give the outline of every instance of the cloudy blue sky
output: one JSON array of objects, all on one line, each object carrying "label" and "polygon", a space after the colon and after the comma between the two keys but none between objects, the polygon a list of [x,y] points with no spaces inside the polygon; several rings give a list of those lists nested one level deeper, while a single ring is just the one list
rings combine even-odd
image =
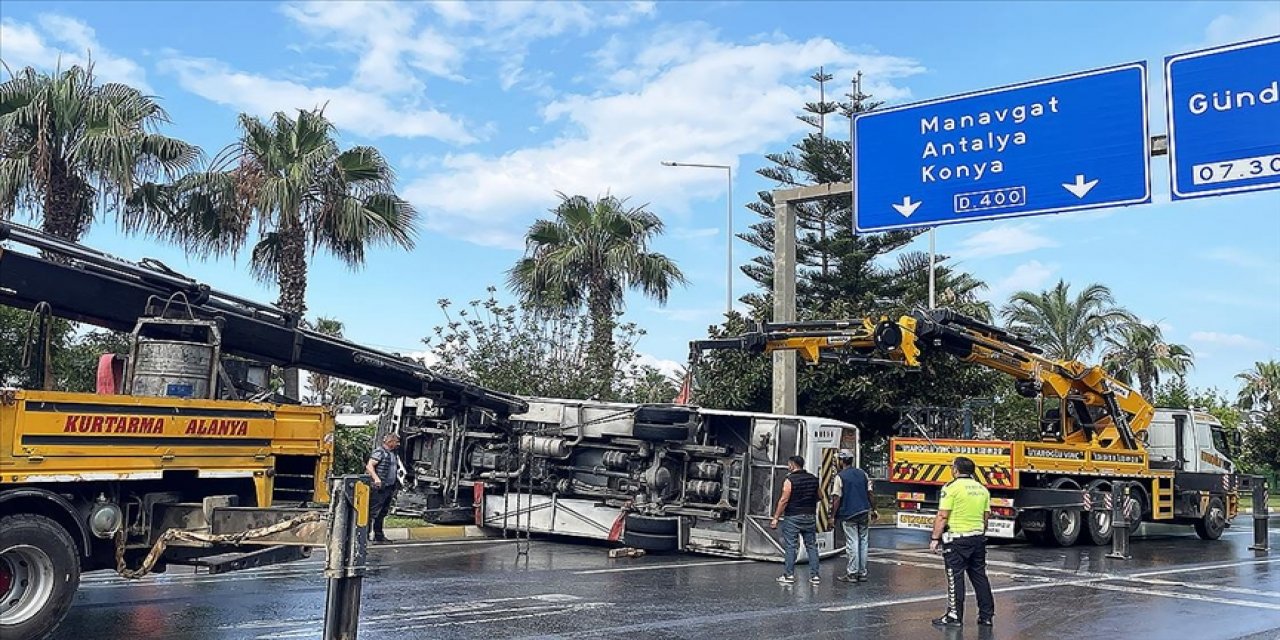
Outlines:
[{"label": "cloudy blue sky", "polygon": [[[1161,64],[1164,55],[1280,32],[1280,11],[1274,3],[967,3],[638,2],[520,3],[6,2],[0,11],[0,60],[12,67],[81,63],[90,51],[101,79],[131,83],[161,97],[174,122],[166,131],[215,152],[234,139],[236,113],[262,114],[326,104],[345,144],[375,144],[395,163],[402,191],[424,215],[417,251],[373,253],[368,268],[354,273],[322,255],[313,268],[308,302],[312,313],[340,317],[355,340],[402,352],[422,351],[421,339],[443,320],[436,301],[478,299],[520,255],[522,232],[556,202],[555,192],[624,195],[662,215],[670,232],[655,247],[677,259],[691,281],[662,308],[634,296],[626,315],[649,330],[638,348],[668,369],[684,359],[686,344],[720,319],[724,302],[724,173],[663,167],[662,160],[733,165],[736,232],[757,220],[742,204],[773,185],[755,175],[766,153],[781,151],[806,132],[794,114],[817,95],[807,76],[824,65],[842,93],[856,70],[864,72],[864,91],[894,105],[1142,59],[1151,69],[1152,133],[1164,131]],[[1042,289],[1062,278],[1077,286],[1101,281],[1142,318],[1163,323],[1168,339],[1191,346],[1198,357],[1192,384],[1236,390],[1232,376],[1258,360],[1280,358],[1280,191],[1169,202],[1166,158],[1154,159],[1154,203],[1129,208],[946,227],[937,232],[938,247],[990,285],[986,295],[999,302],[1018,289]],[[274,292],[251,279],[241,261],[200,262],[147,240],[121,236],[107,223],[95,227],[86,242],[129,259],[154,257],[222,289],[269,302]],[[734,293],[746,293],[751,283],[739,274]],[[734,256],[748,258],[752,248],[738,241]]]}]

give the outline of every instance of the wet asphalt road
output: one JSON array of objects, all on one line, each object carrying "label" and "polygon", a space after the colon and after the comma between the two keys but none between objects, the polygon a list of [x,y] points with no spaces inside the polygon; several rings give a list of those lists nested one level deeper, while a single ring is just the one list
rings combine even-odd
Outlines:
[{"label": "wet asphalt road", "polygon": [[[1130,561],[1107,560],[1108,547],[1038,548],[1020,544],[991,545],[988,568],[997,599],[996,626],[991,630],[968,624],[960,629],[937,630],[928,622],[946,606],[940,559],[927,552],[927,533],[876,528],[872,535],[871,582],[849,586],[830,580],[843,566],[843,557],[823,561],[821,586],[809,586],[804,568],[797,569],[798,585],[776,585],[781,565],[686,555],[653,555],[636,559],[607,559],[605,547],[535,539],[523,557],[511,541],[472,540],[454,543],[406,543],[374,549],[365,584],[359,637],[363,640],[402,638],[632,638],[657,639],[838,638],[1010,639],[1014,638],[1248,640],[1280,640],[1280,524],[1272,520],[1271,555],[1250,551],[1249,521],[1243,517],[1219,542],[1204,543],[1187,530],[1169,528],[1135,541]],[[127,638],[139,640],[254,639],[319,639],[326,589],[319,558],[223,576],[194,575],[179,567],[168,574],[130,583],[106,573],[88,575],[57,639]]]}]

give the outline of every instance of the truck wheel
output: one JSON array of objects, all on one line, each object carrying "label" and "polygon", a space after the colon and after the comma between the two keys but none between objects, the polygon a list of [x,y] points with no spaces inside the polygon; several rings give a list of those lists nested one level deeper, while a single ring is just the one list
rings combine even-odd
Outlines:
[{"label": "truck wheel", "polygon": [[1080,536],[1082,525],[1081,511],[1074,509],[1057,509],[1049,511],[1049,526],[1048,531],[1051,535],[1052,541],[1059,546],[1066,547],[1074,545]]},{"label": "truck wheel", "polygon": [[1210,500],[1205,513],[1201,519],[1194,524],[1195,531],[1202,540],[1218,540],[1227,526],[1226,513],[1221,497],[1214,496]]},{"label": "truck wheel", "polygon": [[683,441],[688,439],[690,431],[688,424],[657,424],[636,422],[633,426],[632,436],[637,439],[649,441]]},{"label": "truck wheel", "polygon": [[80,580],[80,566],[78,548],[69,534],[56,522],[44,516],[23,514],[0,517],[0,638],[47,638],[62,620],[70,606]]},{"label": "truck wheel", "polygon": [[695,415],[693,411],[687,408],[679,406],[662,406],[641,406],[635,409],[633,418],[636,423],[670,424],[685,423],[692,421]]},{"label": "truck wheel", "polygon": [[679,523],[678,518],[672,517],[658,517],[639,514],[628,514],[625,519],[625,531],[635,533],[651,534],[663,536],[673,536],[677,535]]},{"label": "truck wheel", "polygon": [[[1104,546],[1111,543],[1113,534],[1112,521],[1112,510],[1099,508],[1095,504],[1095,510],[1084,512],[1085,524],[1085,535],[1080,538],[1097,546]],[[1091,483],[1086,487],[1086,491],[1093,492],[1099,491],[1110,492],[1110,487],[1105,481],[1096,481]]]},{"label": "truck wheel", "polygon": [[625,546],[656,552],[675,551],[678,546],[676,535],[664,535],[641,533],[629,531],[624,531],[622,541]]}]

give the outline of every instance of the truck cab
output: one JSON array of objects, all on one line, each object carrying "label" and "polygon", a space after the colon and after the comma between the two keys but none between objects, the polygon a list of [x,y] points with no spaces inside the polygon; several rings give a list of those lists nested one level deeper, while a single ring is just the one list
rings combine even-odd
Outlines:
[{"label": "truck cab", "polygon": [[1155,415],[1147,431],[1148,440],[1147,449],[1152,467],[1187,472],[1214,473],[1232,473],[1235,469],[1229,436],[1220,421],[1206,411],[1191,409],[1167,409],[1161,408],[1156,410]]}]

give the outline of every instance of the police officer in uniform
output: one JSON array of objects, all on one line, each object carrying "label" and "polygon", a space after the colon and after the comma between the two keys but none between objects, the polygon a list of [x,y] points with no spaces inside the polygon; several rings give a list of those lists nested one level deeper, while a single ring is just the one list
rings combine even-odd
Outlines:
[{"label": "police officer in uniform", "polygon": [[994,614],[994,599],[986,572],[985,534],[989,512],[990,497],[988,490],[974,479],[975,463],[966,457],[956,457],[951,468],[954,479],[942,488],[939,510],[934,522],[930,547],[931,551],[938,552],[941,545],[948,582],[948,608],[944,615],[932,621],[934,625],[951,627],[962,625],[965,595],[965,574],[973,585],[979,609],[977,625],[992,626]]}]

